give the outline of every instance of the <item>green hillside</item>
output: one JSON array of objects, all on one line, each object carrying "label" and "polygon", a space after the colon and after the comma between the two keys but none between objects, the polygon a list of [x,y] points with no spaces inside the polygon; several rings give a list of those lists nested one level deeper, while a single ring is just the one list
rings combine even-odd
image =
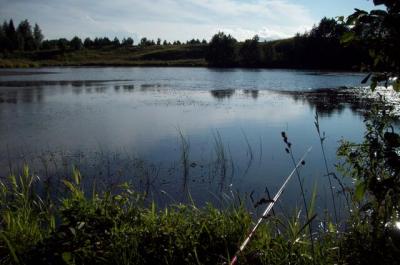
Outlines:
[{"label": "green hillside", "polygon": [[206,62],[204,56],[206,45],[174,45],[162,46],[154,45],[156,46],[140,47],[136,46],[132,47],[115,47],[111,46],[97,49],[65,50],[50,50],[27,52],[15,52],[11,54],[5,55],[0,60],[0,67],[32,67],[55,66],[205,66]]}]

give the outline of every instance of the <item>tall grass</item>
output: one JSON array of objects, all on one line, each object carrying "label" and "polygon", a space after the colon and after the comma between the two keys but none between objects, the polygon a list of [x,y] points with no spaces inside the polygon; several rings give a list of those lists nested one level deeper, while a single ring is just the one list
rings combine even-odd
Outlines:
[{"label": "tall grass", "polygon": [[303,181],[301,178],[299,170],[296,164],[296,161],[293,152],[292,148],[292,144],[288,139],[286,132],[282,132],[281,135],[286,146],[285,150],[290,156],[293,165],[295,169],[296,174],[300,189],[303,201],[307,219],[310,220],[307,226],[308,226],[309,234],[311,245],[311,247],[313,255],[314,255],[315,250],[314,245],[313,235],[312,222],[311,215],[307,203],[307,201],[303,185]]},{"label": "tall grass", "polygon": [[55,218],[52,212],[52,203],[39,196],[36,192],[35,185],[39,180],[39,178],[30,174],[28,167],[24,167],[22,175],[18,177],[14,175],[10,175],[7,180],[0,182],[0,205],[1,221],[0,240],[2,241],[0,249],[1,263],[20,263],[19,253],[33,246],[42,240],[52,232],[55,228]]},{"label": "tall grass", "polygon": [[243,174],[243,176],[247,175],[248,172],[252,164],[254,157],[253,150],[248,138],[246,134],[242,128],[241,130],[242,134],[245,140],[245,141],[247,148],[247,156],[249,157],[246,168]]},{"label": "tall grass", "polygon": [[220,187],[222,191],[222,189],[225,182],[228,170],[228,158],[226,148],[223,142],[221,135],[218,130],[213,134],[214,142],[214,151],[216,158],[215,164],[216,166],[216,170],[219,171],[220,181]]},{"label": "tall grass", "polygon": [[189,156],[190,145],[188,139],[186,138],[181,130],[179,130],[180,144],[181,155],[181,159],[183,175],[184,184],[183,184],[185,189],[187,188],[187,184],[189,176],[190,165]]},{"label": "tall grass", "polygon": [[341,188],[341,193],[344,197],[345,198],[348,209],[350,209],[350,206],[346,191],[344,185],[336,175],[335,173],[330,171],[328,164],[327,157],[326,155],[324,141],[325,143],[326,137],[325,133],[324,131],[321,135],[321,130],[320,126],[318,113],[316,112],[315,116],[315,120],[314,122],[317,132],[319,138],[322,155],[326,172],[326,176],[328,177],[329,185],[334,212],[334,216],[336,224],[339,224],[339,220],[338,213],[335,196],[334,187],[332,181],[332,176],[337,182],[337,183]]},{"label": "tall grass", "polygon": [[[63,180],[64,194],[59,193],[52,204],[42,197],[39,188],[40,180],[32,175],[26,167],[22,175],[18,177],[13,176],[1,183],[0,230],[0,264],[190,264],[222,264],[229,261],[235,252],[238,244],[243,240],[252,224],[253,217],[242,203],[233,203],[223,209],[218,209],[209,204],[200,209],[194,205],[177,204],[158,209],[155,203],[146,204],[144,195],[136,192],[127,184],[122,184],[115,188],[101,192],[93,188],[88,194],[83,187],[81,174],[74,168],[72,178]],[[307,224],[301,222],[299,212],[289,218],[279,217],[271,217],[270,222],[263,224],[249,247],[240,258],[240,264],[326,264],[325,261],[338,258],[324,246],[332,244],[329,239],[321,237],[316,243],[317,253],[313,256],[308,249],[310,243],[304,229]]]}]

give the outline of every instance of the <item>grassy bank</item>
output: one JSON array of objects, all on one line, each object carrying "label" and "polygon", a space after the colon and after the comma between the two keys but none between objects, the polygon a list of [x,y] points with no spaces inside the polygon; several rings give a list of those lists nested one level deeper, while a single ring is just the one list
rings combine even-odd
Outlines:
[{"label": "grassy bank", "polygon": [[[40,184],[39,179],[31,175],[26,167],[21,177],[10,176],[7,181],[1,183],[0,197],[1,203],[0,264],[187,264],[222,264],[229,261],[236,251],[240,242],[245,238],[252,224],[254,217],[243,205],[232,198],[225,209],[217,209],[210,205],[200,209],[193,205],[174,205],[164,209],[158,209],[154,203],[146,203],[143,196],[135,192],[125,183],[113,191],[96,192],[93,185],[93,192],[85,193],[80,184],[81,180],[80,174],[76,170],[71,180],[64,180],[64,185],[58,197],[51,199],[43,194],[47,192],[38,192]],[[333,264],[338,262],[340,258],[336,231],[332,223],[329,230],[316,232],[313,251],[307,232],[298,212],[294,212],[292,217],[272,216],[260,229],[248,248],[240,257],[240,264]]]},{"label": "grassy bank", "polygon": [[0,68],[44,67],[49,66],[207,66],[206,62],[204,58],[204,46],[200,45],[178,45],[176,46],[161,46],[139,47],[120,47],[122,48],[109,47],[94,49],[70,50],[51,50],[28,52],[16,52],[4,55],[2,59],[0,56]]}]

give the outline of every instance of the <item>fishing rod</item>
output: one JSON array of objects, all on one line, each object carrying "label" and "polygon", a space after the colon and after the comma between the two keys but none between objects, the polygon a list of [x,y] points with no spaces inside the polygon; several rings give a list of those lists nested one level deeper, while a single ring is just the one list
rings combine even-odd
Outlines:
[{"label": "fishing rod", "polygon": [[259,219],[256,224],[253,228],[248,236],[244,241],[237,252],[236,253],[231,262],[230,265],[236,265],[237,263],[239,254],[243,251],[254,235],[259,226],[262,222],[268,215],[281,195],[286,186],[289,182],[294,174],[298,169],[300,166],[304,164],[304,160],[308,154],[312,149],[312,147],[309,147],[309,148],[304,154],[288,177],[287,177],[285,181],[281,187],[278,191],[273,199],[269,204],[262,215]]}]

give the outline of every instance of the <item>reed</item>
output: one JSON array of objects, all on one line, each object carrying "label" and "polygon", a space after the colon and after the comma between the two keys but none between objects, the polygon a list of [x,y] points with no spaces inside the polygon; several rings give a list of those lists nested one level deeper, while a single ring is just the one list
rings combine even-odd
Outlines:
[{"label": "reed", "polygon": [[350,209],[350,205],[346,190],[341,180],[337,177],[335,173],[330,171],[328,164],[327,157],[326,155],[324,141],[325,143],[326,137],[325,132],[321,133],[320,125],[319,120],[319,116],[317,112],[316,111],[314,125],[315,125],[318,135],[324,163],[325,168],[326,172],[326,176],[328,177],[330,191],[331,193],[332,204],[334,209],[334,216],[336,224],[338,224],[339,220],[337,212],[337,207],[335,199],[334,190],[334,186],[333,186],[331,177],[333,177],[337,182],[341,189],[341,192],[345,198],[348,209]]},{"label": "reed", "polygon": [[226,149],[219,131],[217,131],[213,133],[214,143],[214,152],[216,157],[215,166],[216,166],[216,170],[219,174],[220,178],[220,186],[221,192],[226,179],[226,178],[228,170],[228,161]]},{"label": "reed", "polygon": [[189,176],[190,165],[189,156],[190,145],[188,139],[186,138],[181,130],[177,130],[179,131],[180,143],[181,159],[183,175],[183,185],[185,189],[187,188],[187,184]]},{"label": "reed", "polygon": [[[310,218],[310,212],[307,205],[307,201],[303,185],[303,181],[301,178],[298,166],[296,164],[296,160],[295,160],[292,148],[292,144],[288,139],[286,132],[282,132],[281,135],[286,146],[285,151],[289,154],[294,167],[295,167],[295,170],[301,193],[307,218]],[[313,233],[312,224],[312,219],[308,225],[309,234],[313,256],[314,258],[314,252],[315,254],[314,247]],[[304,163],[304,159],[302,162]]]}]

